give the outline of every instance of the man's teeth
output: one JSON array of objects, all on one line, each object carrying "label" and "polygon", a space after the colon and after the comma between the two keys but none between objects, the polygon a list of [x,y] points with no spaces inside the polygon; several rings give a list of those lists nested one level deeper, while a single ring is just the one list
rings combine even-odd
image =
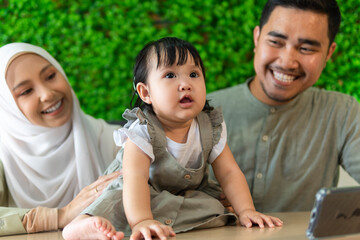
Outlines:
[{"label": "man's teeth", "polygon": [[273,74],[274,72],[274,77],[278,80],[282,82],[289,83],[290,83],[295,80],[296,77],[294,76],[289,75],[277,72],[274,71]]},{"label": "man's teeth", "polygon": [[50,113],[55,111],[61,106],[62,102],[63,101],[59,101],[57,104],[50,108],[42,112],[45,113]]}]

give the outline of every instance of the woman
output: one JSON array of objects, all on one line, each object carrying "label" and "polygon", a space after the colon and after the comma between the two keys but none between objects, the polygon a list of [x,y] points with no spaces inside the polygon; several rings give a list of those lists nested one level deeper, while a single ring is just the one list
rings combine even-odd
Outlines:
[{"label": "woman", "polygon": [[104,176],[96,180],[114,158],[117,149],[114,143],[112,135],[114,130],[120,126],[110,126],[102,120],[94,119],[83,112],[62,68],[56,60],[42,48],[25,43],[11,43],[0,48],[0,170],[0,206],[0,223],[0,235],[4,235],[54,230],[62,228],[91,203],[114,178],[118,177],[120,173]]}]

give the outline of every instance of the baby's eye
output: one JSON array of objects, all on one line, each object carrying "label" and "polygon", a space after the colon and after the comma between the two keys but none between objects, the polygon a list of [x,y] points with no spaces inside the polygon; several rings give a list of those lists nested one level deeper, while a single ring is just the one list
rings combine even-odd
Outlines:
[{"label": "baby's eye", "polygon": [[176,77],[174,73],[167,73],[165,77],[168,78],[175,78]]},{"label": "baby's eye", "polygon": [[199,74],[195,72],[191,72],[193,73],[190,73],[190,77],[192,78],[196,78],[199,77]]}]

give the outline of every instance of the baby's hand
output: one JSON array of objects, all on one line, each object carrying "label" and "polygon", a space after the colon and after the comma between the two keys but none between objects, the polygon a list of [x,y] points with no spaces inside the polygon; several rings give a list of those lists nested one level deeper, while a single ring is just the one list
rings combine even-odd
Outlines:
[{"label": "baby's hand", "polygon": [[154,220],[145,220],[140,222],[133,227],[131,237],[130,235],[130,240],[144,239],[145,240],[150,240],[153,238],[150,236],[156,236],[162,240],[166,240],[170,235],[170,237],[174,237],[175,236],[175,232],[173,231],[172,227],[164,225],[158,221]]},{"label": "baby's hand", "polygon": [[281,226],[284,224],[283,223],[279,218],[270,216],[263,214],[251,209],[247,210],[245,210],[239,213],[240,224],[248,228],[252,227],[254,222],[254,224],[258,224],[260,228],[264,228],[265,223],[266,224],[270,227],[272,228],[276,226]]}]

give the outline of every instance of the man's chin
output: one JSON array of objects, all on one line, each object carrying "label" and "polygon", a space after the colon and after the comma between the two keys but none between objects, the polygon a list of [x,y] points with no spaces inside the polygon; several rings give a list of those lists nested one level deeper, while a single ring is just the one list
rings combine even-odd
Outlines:
[{"label": "man's chin", "polygon": [[287,103],[291,101],[298,96],[297,94],[293,96],[288,97],[281,95],[282,96],[278,95],[272,95],[266,92],[265,93],[270,100],[279,104],[279,105]]}]

